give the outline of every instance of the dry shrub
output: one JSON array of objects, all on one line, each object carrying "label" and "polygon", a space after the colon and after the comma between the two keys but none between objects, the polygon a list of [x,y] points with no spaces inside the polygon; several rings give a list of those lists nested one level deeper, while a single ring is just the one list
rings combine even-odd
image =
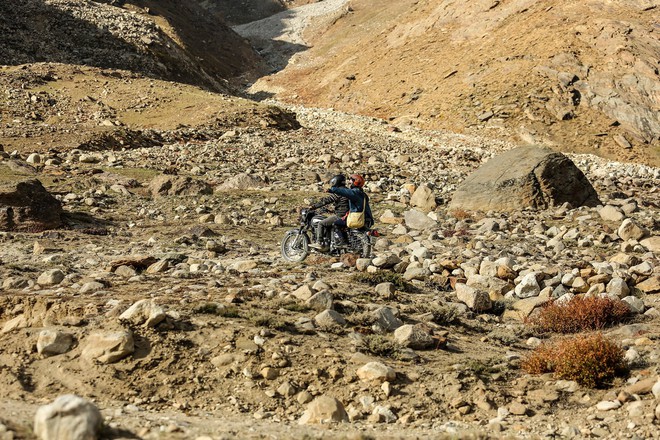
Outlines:
[{"label": "dry shrub", "polygon": [[621,300],[608,298],[577,296],[565,303],[552,302],[542,308],[537,316],[528,319],[527,323],[533,326],[536,331],[543,332],[574,333],[590,330],[597,330],[620,323],[630,315],[630,310],[627,304]]},{"label": "dry shrub", "polygon": [[357,273],[352,277],[355,282],[365,283],[374,286],[382,283],[389,282],[393,284],[397,290],[404,291],[410,291],[412,287],[409,283],[405,281],[402,275],[391,271],[379,271],[374,273],[362,272]]},{"label": "dry shrub", "polygon": [[385,357],[397,357],[401,347],[395,342],[388,338],[387,336],[375,334],[376,335],[364,335],[362,339],[361,343],[358,347],[361,351],[378,356]]},{"label": "dry shrub", "polygon": [[458,220],[464,220],[470,218],[471,218],[471,214],[467,211],[463,209],[457,208],[459,209],[455,209],[450,212],[451,215]]},{"label": "dry shrub", "polygon": [[623,349],[613,342],[605,338],[601,333],[587,335],[581,335],[563,339],[552,344],[543,344],[535,349],[533,353],[522,362],[521,368],[527,372],[533,374],[554,373],[557,378],[575,381],[584,386],[591,387],[602,386],[606,382],[623,373],[627,370]]}]

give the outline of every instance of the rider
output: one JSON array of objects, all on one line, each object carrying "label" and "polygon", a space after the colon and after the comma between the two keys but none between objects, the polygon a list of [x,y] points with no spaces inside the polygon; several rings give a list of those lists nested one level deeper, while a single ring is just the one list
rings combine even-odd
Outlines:
[{"label": "rider", "polygon": [[[365,227],[371,227],[374,223],[372,213],[369,204],[369,199],[365,192],[362,189],[365,183],[365,179],[360,175],[354,174],[349,177],[350,184],[350,188],[340,187],[331,187],[328,191],[333,194],[346,197],[349,201],[349,212],[365,212]],[[340,233],[344,245],[346,242],[346,235],[343,230],[346,226],[346,216],[344,216],[333,223],[340,228]],[[366,208],[364,205],[366,202]]]},{"label": "rider", "polygon": [[[347,198],[343,196],[332,193],[329,196],[322,199],[310,207],[314,210],[330,204],[334,202],[334,212],[319,223],[316,231],[317,237],[317,242],[310,245],[314,249],[327,250],[328,244],[323,241],[330,242],[323,237],[327,237],[327,233],[332,225],[349,211],[349,202]],[[333,188],[341,188],[346,189],[346,179],[344,175],[340,174],[334,176],[329,182],[331,187],[328,191]]]}]

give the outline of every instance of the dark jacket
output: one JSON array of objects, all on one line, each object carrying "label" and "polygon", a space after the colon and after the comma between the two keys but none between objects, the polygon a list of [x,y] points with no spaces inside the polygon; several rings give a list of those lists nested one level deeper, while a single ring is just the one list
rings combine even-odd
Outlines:
[{"label": "dark jacket", "polygon": [[374,224],[372,213],[369,204],[369,199],[366,193],[360,188],[331,187],[328,191],[334,194],[346,197],[349,201],[349,210],[352,212],[361,212],[363,209],[363,205],[366,201],[365,218],[365,223],[369,226]]},{"label": "dark jacket", "polygon": [[334,214],[340,217],[346,214],[345,213],[349,211],[349,202],[347,198],[336,194],[331,194],[327,197],[324,197],[316,203],[311,206],[314,210],[332,203],[334,203]]}]

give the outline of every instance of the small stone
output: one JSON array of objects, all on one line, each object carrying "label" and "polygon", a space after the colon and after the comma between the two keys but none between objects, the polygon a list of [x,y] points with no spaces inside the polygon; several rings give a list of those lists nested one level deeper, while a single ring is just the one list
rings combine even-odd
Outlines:
[{"label": "small stone", "polygon": [[299,420],[299,424],[322,424],[336,422],[348,422],[348,415],[345,410],[343,404],[336,399],[326,395],[321,395],[315,399],[308,405],[307,409],[303,415]]},{"label": "small stone", "polygon": [[393,298],[394,292],[395,294],[396,289],[393,283],[389,282],[384,282],[386,283],[381,283],[377,285],[376,284],[375,291],[380,297],[387,299],[389,299]]},{"label": "small stone", "polygon": [[632,240],[630,239],[639,241],[641,239],[646,235],[646,231],[639,226],[630,218],[626,218],[621,224],[617,231],[619,236],[623,241]]},{"label": "small stone", "polygon": [[135,303],[119,316],[119,319],[129,322],[135,325],[143,325],[147,327],[154,327],[164,320],[166,316],[164,309],[156,304],[152,299],[144,299],[138,301]]},{"label": "small stone", "polygon": [[366,381],[380,381],[378,382],[393,381],[396,377],[396,373],[394,369],[380,362],[370,362],[360,367],[357,371],[357,375],[361,380]]},{"label": "small stone", "polygon": [[95,361],[104,364],[108,364],[116,362],[133,353],[135,349],[133,336],[131,332],[127,330],[121,330],[113,332],[100,332],[92,333],[86,340],[86,344],[81,354],[82,359],[90,361]]},{"label": "small stone", "polygon": [[597,410],[602,411],[608,411],[620,408],[622,404],[619,400],[613,400],[609,401],[601,401],[597,403],[596,408]]},{"label": "small stone", "polygon": [[511,414],[518,415],[524,415],[527,413],[528,409],[526,406],[519,402],[512,402],[508,407],[508,409]]},{"label": "small stone", "polygon": [[262,377],[268,380],[273,380],[279,377],[279,369],[270,367],[266,367],[262,369],[260,373],[261,373]]},{"label": "small stone", "polygon": [[295,395],[297,391],[295,386],[294,386],[289,382],[287,381],[283,383],[277,388],[277,393],[281,395],[286,397],[290,397]]},{"label": "small stone", "polygon": [[315,323],[320,327],[333,327],[342,326],[346,325],[346,321],[341,314],[333,310],[325,310],[314,317]]},{"label": "small stone", "polygon": [[413,325],[408,324],[398,327],[394,332],[394,336],[397,342],[402,346],[414,349],[426,349],[432,347],[434,344],[434,340],[429,332],[424,325],[419,324]]},{"label": "small stone", "polygon": [[305,303],[312,309],[318,311],[323,311],[332,308],[333,304],[333,296],[330,292],[326,291],[320,291],[308,299]]},{"label": "small stone", "polygon": [[46,357],[66,353],[71,347],[73,343],[73,336],[70,334],[55,330],[46,329],[40,332],[37,343],[37,349],[38,353]]},{"label": "small stone", "polygon": [[43,272],[38,278],[37,283],[42,286],[50,286],[59,284],[65,279],[65,274],[61,270],[57,269],[53,269]]},{"label": "small stone", "polygon": [[313,396],[307,391],[302,391],[297,395],[296,399],[298,403],[302,405],[310,402],[313,400]]}]

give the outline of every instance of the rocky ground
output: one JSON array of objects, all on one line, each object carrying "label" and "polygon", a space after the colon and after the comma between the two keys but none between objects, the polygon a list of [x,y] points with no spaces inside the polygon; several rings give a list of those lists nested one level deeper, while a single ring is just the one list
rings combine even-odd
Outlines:
[{"label": "rocky ground", "polygon": [[[472,137],[412,130],[398,131],[378,120],[313,109],[292,108],[303,128],[292,130],[253,126],[219,130],[212,139],[166,142],[161,145],[110,151],[25,151],[4,154],[2,178],[5,184],[37,177],[63,204],[66,226],[39,233],[3,232],[2,261],[2,367],[3,425],[16,438],[29,438],[34,407],[61,394],[74,393],[91,399],[101,408],[110,438],[284,437],[307,435],[317,437],[367,436],[418,439],[433,435],[477,432],[520,437],[623,436],[648,438],[656,433],[651,387],[637,392],[642,405],[630,401],[615,410],[600,410],[603,401],[613,401],[622,389],[657,378],[658,224],[660,170],[644,166],[607,162],[592,156],[572,157],[597,189],[603,205],[597,208],[557,208],[544,212],[524,211],[508,214],[455,212],[445,207],[458,183],[472,170],[510,145]],[[612,278],[623,279],[631,293],[635,319],[606,333],[625,347],[632,369],[629,376],[604,389],[588,389],[571,382],[525,375],[518,364],[545,335],[535,335],[519,318],[529,312],[516,292],[529,282],[529,272],[539,281],[532,296],[600,291]],[[297,209],[319,194],[322,180],[337,172],[364,172],[381,233],[373,260],[352,261],[313,255],[301,264],[286,263],[279,255],[279,239],[295,224]],[[323,395],[339,399],[351,421],[320,430],[298,423],[312,398]],[[458,298],[452,278],[492,292],[492,308],[475,311]],[[432,188],[439,205],[422,222],[411,216],[411,190],[423,184]],[[358,273],[400,273],[407,285],[367,285],[355,277]],[[626,217],[656,239],[633,238],[619,228]],[[51,352],[47,341],[58,335],[67,343]],[[505,277],[492,269],[506,266]]]},{"label": "rocky ground", "polygon": [[[51,58],[41,63],[2,66],[0,76],[0,222],[0,342],[0,439],[35,438],[34,418],[37,408],[64,394],[82,395],[101,410],[104,438],[427,438],[431,437],[602,438],[653,438],[658,436],[658,347],[660,169],[646,165],[616,162],[590,155],[568,154],[597,190],[601,204],[591,208],[556,206],[544,211],[472,212],[448,207],[459,184],[484,162],[515,146],[503,140],[413,128],[405,123],[266,101],[258,103],[172,81],[151,58],[133,61],[156,68],[155,72]],[[624,348],[630,373],[596,390],[548,375],[527,375],[519,364],[540,342],[556,340],[557,335],[536,333],[523,319],[551,298],[603,293],[624,299],[634,313],[630,320],[604,332]],[[311,256],[301,264],[286,263],[278,253],[281,237],[296,225],[298,209],[323,194],[324,181],[336,173],[364,173],[381,237],[371,258]],[[119,26],[129,13],[139,20],[168,15],[169,2],[126,4],[121,15],[116,2],[90,2],[99,22],[129,41],[135,24]],[[36,179],[57,201],[44,197],[40,220],[52,223],[4,224],[11,216],[5,205],[16,198],[18,183]],[[95,16],[75,2],[52,0],[45,2],[71,12],[62,18]],[[338,1],[309,6],[307,18]],[[20,185],[30,197],[41,192],[39,184]],[[162,22],[152,35],[173,35]],[[344,420],[328,424],[313,423],[325,419]]]}]

